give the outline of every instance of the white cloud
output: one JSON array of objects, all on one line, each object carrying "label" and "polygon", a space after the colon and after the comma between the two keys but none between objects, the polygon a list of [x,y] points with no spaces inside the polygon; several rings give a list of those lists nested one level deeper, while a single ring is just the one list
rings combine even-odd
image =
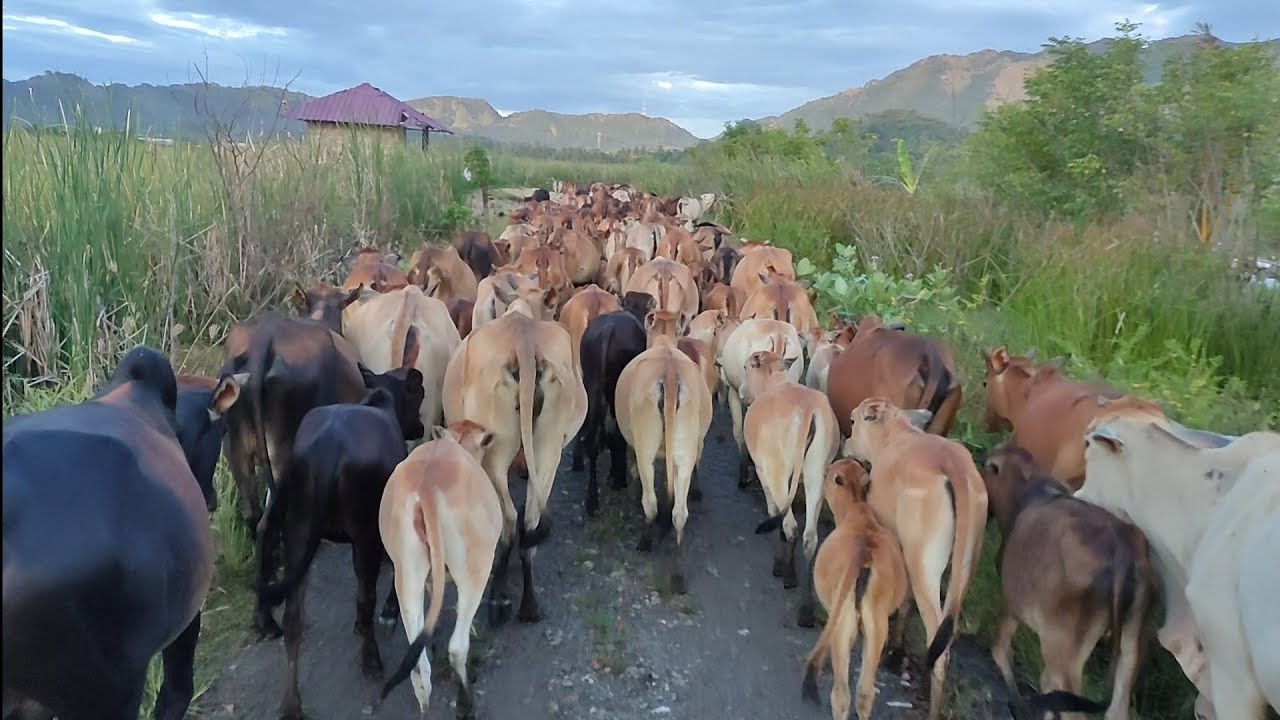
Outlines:
[{"label": "white cloud", "polygon": [[283,37],[288,34],[283,28],[262,26],[239,22],[234,20],[196,13],[182,13],[150,12],[147,17],[153,22],[164,27],[195,32],[220,39],[237,40],[266,36]]},{"label": "white cloud", "polygon": [[655,82],[656,86],[664,90],[669,90],[673,88],[673,84],[669,81],[664,80],[660,80]]},{"label": "white cloud", "polygon": [[3,18],[5,22],[4,31],[17,31],[24,28],[9,23],[18,23],[22,25],[43,27],[80,36],[103,40],[112,44],[137,45],[146,44],[136,38],[119,34],[106,33],[70,23],[60,19],[41,16],[17,15],[4,14]]}]

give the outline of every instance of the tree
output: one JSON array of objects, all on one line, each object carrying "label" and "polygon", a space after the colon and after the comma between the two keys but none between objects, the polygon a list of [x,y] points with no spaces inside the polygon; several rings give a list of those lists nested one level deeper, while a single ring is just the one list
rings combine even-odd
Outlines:
[{"label": "tree", "polygon": [[474,145],[464,156],[464,168],[469,176],[469,181],[477,185],[481,189],[482,207],[483,212],[487,214],[489,210],[489,191],[492,181],[492,170],[488,155],[484,147]]}]

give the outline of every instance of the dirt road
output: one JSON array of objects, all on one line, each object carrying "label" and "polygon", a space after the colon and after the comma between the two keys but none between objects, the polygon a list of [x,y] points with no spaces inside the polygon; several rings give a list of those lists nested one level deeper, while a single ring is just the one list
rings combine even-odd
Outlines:
[{"label": "dirt road", "polygon": [[[705,499],[692,505],[686,532],[688,595],[658,593],[659,569],[673,547],[672,533],[648,556],[634,550],[642,523],[638,483],[616,493],[602,480],[602,510],[595,519],[584,519],[585,474],[570,471],[567,451],[550,501],[551,536],[539,549],[534,565],[544,620],[531,625],[513,621],[491,631],[482,606],[472,647],[477,716],[485,720],[573,718],[629,719],[648,718],[698,719],[829,718],[830,669],[825,667],[820,683],[821,707],[800,702],[802,665],[820,630],[798,628],[795,619],[800,590],[785,590],[771,572],[775,534],[756,536],[752,530],[766,516],[759,486],[743,491],[736,487],[737,461],[727,414],[721,409],[709,435],[699,472]],[[315,720],[419,717],[410,682],[398,686],[374,715],[371,708],[380,686],[363,678],[358,666],[358,638],[353,633],[355,586],[348,547],[324,545],[309,575],[300,678],[304,710]],[[235,654],[219,680],[197,703],[190,716],[220,720],[275,718],[283,689],[286,656],[280,640],[252,644]],[[953,674],[962,687],[948,715],[963,718],[1004,718],[1005,697],[987,655],[963,636],[954,651]],[[915,719],[925,716],[927,689],[913,660],[904,672],[881,670],[875,718]],[[428,717],[453,717],[454,681],[443,652],[433,660],[434,688]],[[379,627],[382,658],[390,673],[407,647],[402,627]],[[453,626],[451,587],[435,642],[443,650]],[[511,590],[517,600],[521,581],[518,559],[513,559]],[[390,587],[389,564],[379,584],[379,602]],[[911,655],[923,655],[923,648],[908,644]],[[523,497],[523,483],[515,482],[512,491]],[[856,682],[858,654],[855,650],[852,682]]]}]

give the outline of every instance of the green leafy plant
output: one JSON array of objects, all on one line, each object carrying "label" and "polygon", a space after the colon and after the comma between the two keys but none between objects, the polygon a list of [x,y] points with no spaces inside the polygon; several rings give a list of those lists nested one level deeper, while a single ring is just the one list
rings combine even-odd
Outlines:
[{"label": "green leafy plant", "polygon": [[489,193],[493,180],[493,170],[487,151],[482,146],[474,146],[466,153],[463,159],[464,168],[470,177],[470,181],[481,190],[483,211],[487,214],[489,207]]},{"label": "green leafy plant", "polygon": [[921,162],[919,172],[914,171],[912,161],[903,139],[899,138],[896,142],[896,155],[899,176],[898,183],[909,195],[914,196],[919,186],[920,179],[936,151],[936,147],[930,147],[926,152]]}]

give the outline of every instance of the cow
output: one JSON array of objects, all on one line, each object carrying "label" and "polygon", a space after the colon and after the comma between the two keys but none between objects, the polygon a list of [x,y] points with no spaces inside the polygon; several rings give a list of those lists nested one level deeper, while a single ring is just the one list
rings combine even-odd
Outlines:
[{"label": "cow", "polygon": [[857,718],[870,720],[876,693],[875,677],[888,636],[891,616],[906,605],[908,583],[902,550],[895,535],[879,523],[867,503],[863,487],[864,469],[851,459],[841,459],[831,465],[824,478],[823,493],[837,526],[819,548],[812,572],[817,596],[828,613],[828,620],[807,660],[801,697],[815,704],[819,703],[817,681],[826,655],[830,652],[833,674],[833,685],[830,697],[833,720],[848,720],[850,711],[849,662],[860,628],[864,634],[857,694]]},{"label": "cow", "polygon": [[359,297],[361,290],[359,286],[349,290],[344,290],[318,282],[307,290],[296,284],[291,295],[291,301],[303,317],[321,323],[338,335],[342,335],[342,315],[346,307]]},{"label": "cow", "polygon": [[169,360],[155,350],[141,345],[125,354],[106,385],[89,400],[7,419],[3,428],[3,661],[4,713],[9,716],[12,701],[34,703],[62,720],[136,720],[142,700],[149,662],[158,651],[163,657],[163,677],[155,707],[157,720],[178,720],[185,716],[194,692],[194,659],[201,626],[201,612],[213,573],[213,547],[205,499],[213,489],[201,487],[179,444],[175,416],[177,385]]},{"label": "cow", "polygon": [[[803,338],[811,338],[812,332],[821,329],[815,312],[803,286],[799,283],[775,276],[769,277],[761,276],[762,284],[747,300],[741,307],[739,315],[740,319],[767,318],[786,321],[794,326]],[[807,349],[811,356],[814,347],[811,341]]]},{"label": "cow", "polygon": [[214,479],[222,445],[227,431],[225,419],[210,419],[207,408],[217,383],[215,379],[197,375],[178,375],[175,412],[178,439],[190,466],[204,494],[207,510],[211,513],[217,509],[218,501]]},{"label": "cow", "polygon": [[[524,251],[514,263],[515,269],[527,275],[536,276],[539,286],[548,293],[553,293],[561,305],[566,299],[571,286],[571,281],[566,268],[564,252],[557,247],[540,246]],[[554,307],[558,311],[560,304]]]},{"label": "cow", "polygon": [[783,588],[793,588],[798,584],[795,556],[797,522],[792,509],[797,494],[803,484],[806,509],[803,546],[806,572],[805,592],[798,611],[798,624],[803,627],[814,627],[813,562],[818,543],[817,528],[826,470],[835,458],[841,443],[838,424],[825,396],[792,380],[786,372],[799,360],[795,357],[784,359],[778,353],[766,350],[753,353],[748,359],[740,392],[748,406],[744,419],[745,443],[764,491],[769,518],[757,527],[756,533],[764,533],[780,529],[780,542],[773,568],[773,576],[783,578]]},{"label": "cow", "polygon": [[[777,353],[785,360],[803,358],[803,348],[800,338],[794,327],[782,321],[767,319],[751,319],[743,322],[728,333],[723,345],[718,349],[717,360],[725,393],[728,399],[734,435],[739,454],[739,488],[746,488],[750,482],[750,456],[746,449],[743,426],[744,398],[739,390],[744,386],[747,361],[756,351],[767,350]],[[793,362],[786,371],[789,379],[797,383],[801,376],[801,363]]]},{"label": "cow", "polygon": [[460,339],[466,337],[472,329],[474,317],[475,302],[459,298],[449,304],[448,309],[449,316],[458,332]]},{"label": "cow", "polygon": [[776,276],[781,279],[796,281],[796,275],[792,262],[792,253],[788,250],[767,245],[754,244],[750,246],[745,245],[740,250],[741,258],[734,266],[729,281],[730,286],[738,289],[749,299],[764,282],[763,278]]},{"label": "cow", "polygon": [[606,289],[620,297],[624,295],[632,277],[640,267],[647,262],[642,251],[638,249],[629,247],[620,249],[611,255],[605,269],[602,279]]},{"label": "cow", "polygon": [[[484,466],[502,501],[504,524],[491,596],[490,623],[499,625],[506,620],[506,572],[512,547],[518,538],[524,582],[519,620],[536,623],[541,617],[533,582],[532,563],[534,547],[548,535],[550,525],[543,518],[563,449],[578,432],[587,412],[587,395],[574,363],[568,331],[555,322],[538,320],[525,313],[528,304],[521,299],[501,317],[475,329],[453,354],[445,371],[444,414],[450,424],[467,418],[480,424],[494,434],[493,444],[485,454]],[[523,517],[517,538],[517,515],[507,484],[507,471],[519,450],[524,452],[529,480]]]},{"label": "cow", "polygon": [[[632,312],[622,310],[603,314],[591,320],[582,335],[579,349],[584,388],[587,394],[588,412],[575,442],[574,463],[576,467],[584,454],[588,461],[587,490],[583,508],[588,515],[594,516],[599,508],[597,465],[602,446],[602,438],[610,453],[610,473],[613,489],[624,489],[627,483],[627,445],[618,428],[615,401],[618,378],[625,367],[647,347],[647,337],[641,320]],[[640,294],[642,298],[651,302],[651,296]],[[648,314],[648,306],[641,315]]]},{"label": "cow", "polygon": [[742,290],[733,288],[725,283],[716,282],[708,287],[702,294],[702,307],[704,311],[713,309],[725,311],[728,317],[735,319],[742,319],[742,307],[747,303]]},{"label": "cow", "polygon": [[824,332],[819,329],[811,331],[808,346],[812,348],[805,376],[805,385],[827,394],[829,389],[829,373],[831,364],[852,341],[855,330],[848,326],[838,327],[830,332]]},{"label": "cow", "polygon": [[888,327],[876,315],[866,315],[857,322],[854,336],[839,356],[833,359],[828,370],[828,398],[841,423],[841,431],[847,437],[850,433],[849,414],[868,397],[883,397],[900,408],[928,409],[932,415],[926,430],[939,435],[949,434],[962,400],[962,386],[951,349],[941,341]]},{"label": "cow", "polygon": [[[381,499],[378,516],[381,539],[394,566],[395,591],[400,599],[400,614],[410,646],[397,670],[382,688],[383,700],[395,686],[410,676],[422,715],[426,715],[431,693],[431,660],[424,652],[430,642],[443,604],[447,577],[452,579],[457,590],[456,620],[447,650],[458,681],[457,717],[471,717],[475,708],[467,672],[470,635],[503,531],[503,512],[499,498],[482,463],[496,436],[475,422],[465,420],[432,429],[433,439],[417,447],[392,473]],[[431,583],[428,608],[424,620],[423,609],[428,579]]]},{"label": "cow", "polygon": [[346,336],[358,349],[364,366],[374,373],[382,373],[401,367],[410,349],[409,332],[414,332],[416,368],[420,374],[425,391],[420,410],[421,423],[425,428],[439,424],[442,412],[442,389],[444,370],[452,354],[461,342],[460,334],[450,317],[448,309],[443,302],[427,295],[417,286],[408,286],[399,290],[383,294],[368,294],[344,311],[344,331]]},{"label": "cow", "polygon": [[[415,358],[406,354],[403,367],[407,377],[395,392],[381,386],[369,392],[359,404],[334,404],[313,408],[301,420],[294,443],[293,462],[286,468],[268,502],[256,552],[259,562],[257,580],[259,613],[269,636],[281,634],[269,610],[286,599],[283,633],[287,659],[286,689],[280,707],[281,718],[301,720],[303,713],[298,681],[298,658],[303,629],[302,618],[306,577],[322,540],[351,544],[357,586],[355,630],[361,637],[361,668],[366,677],[380,678],[383,668],[374,632],[375,590],[384,552],[378,529],[378,510],[385,485],[399,462],[405,458],[405,442],[421,438],[425,431],[418,416],[423,394],[422,377],[413,366]],[[274,556],[276,538],[283,535],[285,552],[284,575],[279,583],[268,584],[270,570],[266,560]]]},{"label": "cow", "polygon": [[655,258],[638,269],[632,276],[627,287],[627,292],[646,292],[656,299],[658,309],[684,313],[691,318],[699,312],[700,298],[696,284],[689,268],[677,262],[664,258]]},{"label": "cow", "polygon": [[678,349],[674,338],[653,328],[672,311],[652,310],[646,316],[645,325],[650,345],[624,368],[618,379],[614,403],[619,430],[633,452],[642,488],[642,505],[647,523],[636,548],[642,552],[651,552],[655,539],[654,531],[659,509],[655,486],[654,464],[659,457],[665,460],[665,487],[676,537],[676,549],[671,561],[670,586],[674,592],[684,594],[687,590],[682,560],[684,530],[687,519],[689,489],[712,417],[711,397],[697,364]]},{"label": "cow", "polygon": [[[1092,381],[1074,381],[1060,373],[1064,358],[1054,359],[1037,367],[1033,363],[1034,352],[1025,356],[1012,356],[1004,345],[989,352],[984,351],[986,396],[984,422],[988,431],[1011,429],[1013,443],[1027,451],[1039,466],[1052,477],[1076,492],[1084,482],[1084,430],[1096,418],[1122,412],[1135,412],[1161,418],[1163,413],[1158,405],[1138,397],[1124,394],[1104,383]],[[1106,398],[1106,402],[1097,402],[1098,397]]]},{"label": "cow", "polygon": [[[1141,531],[1102,508],[1073,497],[1068,487],[1040,471],[1030,453],[1008,442],[989,453],[982,471],[991,510],[1003,537],[997,557],[1004,605],[991,654],[1011,693],[1017,692],[1011,665],[1012,640],[1019,624],[1026,624],[1039,636],[1043,666],[1039,692],[1066,691],[1076,700],[1071,706],[1059,705],[1057,711],[1074,711],[1065,720],[1077,717],[1074,712],[1105,712],[1108,720],[1127,720],[1132,688],[1143,654],[1144,626],[1158,589],[1147,542]],[[1113,689],[1110,704],[1092,703],[1081,698],[1084,663],[1103,634],[1110,631]]]},{"label": "cow", "polygon": [[[622,309],[618,298],[593,283],[577,291],[561,308],[559,321],[569,332],[573,348],[574,364],[582,371],[580,359],[580,344],[586,328],[593,319],[606,313],[617,312]],[[573,467],[575,471],[581,470],[580,457]]]},{"label": "cow", "polygon": [[[1256,430],[1237,438],[1185,427],[1171,419],[1141,415],[1118,415],[1098,418],[1085,430],[1085,482],[1075,495],[1129,519],[1142,530],[1154,551],[1155,565],[1162,582],[1165,618],[1156,638],[1173,655],[1200,694],[1195,712],[1203,718],[1260,718],[1260,713],[1244,710],[1257,698],[1259,679],[1271,684],[1275,676],[1254,678],[1241,671],[1247,649],[1239,644],[1240,635],[1249,636],[1231,616],[1245,597],[1237,579],[1198,589],[1190,584],[1191,572],[1213,517],[1238,502],[1254,504],[1260,513],[1275,507],[1276,463],[1280,447],[1280,434]],[[1235,539],[1216,539],[1227,556],[1205,557],[1204,562],[1221,564],[1227,573],[1247,534],[1239,527],[1229,534]],[[1235,490],[1252,473],[1269,474],[1270,492],[1232,500]],[[1204,614],[1214,623],[1206,631],[1194,609],[1194,604],[1217,604],[1217,611]],[[1271,653],[1269,662],[1255,663],[1255,667],[1275,668],[1276,656]],[[1210,645],[1220,646],[1211,655]]]},{"label": "cow", "polygon": [[[950,646],[966,593],[981,551],[989,501],[982,479],[967,449],[959,443],[923,430],[931,417],[927,410],[904,410],[882,398],[866,399],[851,412],[852,433],[844,445],[844,456],[871,464],[869,500],[879,522],[897,534],[903,549],[914,599],[926,631],[927,665],[932,671],[929,718],[935,720],[940,714]],[[951,570],[945,598],[941,603],[941,579],[950,557]]]},{"label": "cow", "polygon": [[479,231],[471,231],[462,233],[454,240],[453,245],[459,256],[473,272],[474,278],[478,281],[490,275],[494,267],[498,265],[499,255],[498,251],[494,246],[491,236],[487,232]]},{"label": "cow", "polygon": [[560,229],[553,233],[547,243],[549,247],[563,253],[565,270],[571,283],[577,286],[584,286],[597,281],[603,260],[600,250],[590,238],[583,234],[573,230]]},{"label": "cow", "polygon": [[524,298],[541,319],[547,316],[553,317],[559,305],[558,291],[546,291],[539,286],[537,274],[523,274],[509,267],[497,269],[494,274],[480,282],[478,288],[478,296],[472,312],[472,331],[505,314],[511,302],[518,298]]},{"label": "cow", "polygon": [[421,287],[428,296],[435,298],[447,306],[455,299],[459,298],[476,301],[478,292],[478,280],[476,275],[460,255],[456,247],[450,246],[442,249],[424,246],[413,254],[407,278],[409,283]]},{"label": "cow", "polygon": [[342,292],[348,293],[361,287],[366,286],[378,292],[384,291],[408,284],[407,274],[395,264],[399,261],[399,256],[394,254],[384,254],[372,247],[366,247],[359,250],[355,256],[347,278],[340,287]]}]

